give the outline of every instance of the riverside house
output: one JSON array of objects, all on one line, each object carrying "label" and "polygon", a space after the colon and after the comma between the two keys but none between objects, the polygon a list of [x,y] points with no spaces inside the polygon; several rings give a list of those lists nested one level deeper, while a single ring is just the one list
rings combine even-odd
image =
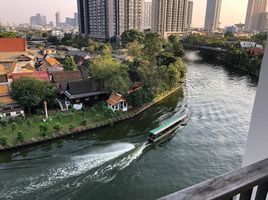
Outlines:
[{"label": "riverside house", "polygon": [[127,102],[123,97],[123,96],[115,92],[113,92],[110,97],[106,102],[107,102],[108,108],[112,109],[113,111],[117,111],[119,110],[125,112],[128,110],[128,106]]}]

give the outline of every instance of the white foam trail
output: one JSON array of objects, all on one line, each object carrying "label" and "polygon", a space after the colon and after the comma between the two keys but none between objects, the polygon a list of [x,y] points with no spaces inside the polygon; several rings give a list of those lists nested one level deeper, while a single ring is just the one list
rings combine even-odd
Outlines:
[{"label": "white foam trail", "polygon": [[[107,162],[112,160],[134,149],[135,145],[128,143],[116,143],[118,144],[113,144],[107,147],[102,148],[96,151],[86,155],[80,156],[76,156],[72,158],[70,163],[65,163],[51,169],[43,173],[38,176],[18,179],[16,183],[12,184],[10,181],[10,186],[5,189],[7,190],[12,189],[12,191],[1,191],[0,198],[5,197],[10,197],[20,195],[27,193],[30,193],[39,189],[44,188],[51,186],[64,179],[80,175],[86,173],[86,172],[103,165]],[[97,177],[102,174],[106,173],[106,170],[102,171],[97,170],[92,176],[92,177],[96,176]],[[100,181],[104,181],[104,182],[112,180],[115,176],[107,178],[108,177],[101,177]],[[18,182],[23,183],[20,185],[29,185],[24,188],[16,188],[19,186]],[[17,187],[13,187],[15,184]],[[113,167],[110,168],[113,169]]]}]

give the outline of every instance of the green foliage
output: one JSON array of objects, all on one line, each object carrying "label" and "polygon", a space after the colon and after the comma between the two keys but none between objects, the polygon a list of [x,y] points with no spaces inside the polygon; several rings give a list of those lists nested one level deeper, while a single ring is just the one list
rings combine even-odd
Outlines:
[{"label": "green foliage", "polygon": [[61,124],[60,123],[56,123],[53,127],[53,129],[57,131],[58,132],[63,128]]},{"label": "green foliage", "polygon": [[143,46],[137,41],[132,42],[127,44],[128,55],[135,58],[140,58],[138,57],[142,56],[142,52]]},{"label": "green foliage", "polygon": [[19,131],[17,134],[17,140],[21,142],[23,142],[25,139],[25,133],[23,131]]},{"label": "green foliage", "polygon": [[106,92],[108,93],[112,93],[114,91],[119,93],[123,95],[127,93],[130,87],[130,81],[127,71],[128,73],[128,66],[125,65],[120,63],[114,59],[110,57],[106,56],[97,56],[92,62],[89,69],[90,71],[90,76],[95,78],[99,80],[104,83],[104,87]]},{"label": "green foliage", "polygon": [[142,42],[143,44],[144,38],[144,33],[137,30],[131,29],[133,30],[124,31],[121,36],[121,40],[123,47],[126,47],[128,43],[131,43],[136,41],[137,42],[141,44]]},{"label": "green foliage", "polygon": [[65,32],[64,36],[61,41],[63,45],[69,46],[72,45],[72,34],[66,33]]},{"label": "green foliage", "polygon": [[252,37],[252,40],[260,44],[264,45],[266,42],[267,36],[267,32],[261,32],[257,34]]},{"label": "green foliage", "polygon": [[47,136],[49,127],[48,128],[48,124],[44,123],[42,124],[40,124],[39,129],[40,131],[40,135],[44,137]]},{"label": "green foliage", "polygon": [[235,37],[234,33],[230,32],[226,32],[224,35],[224,37],[228,39],[228,40],[232,39],[236,38]]},{"label": "green foliage", "polygon": [[154,97],[150,89],[148,88],[144,88],[142,89],[141,89],[137,91],[130,94],[127,98],[127,100],[132,106],[137,107],[143,106],[146,103],[148,103],[152,101]]},{"label": "green foliage", "polygon": [[65,71],[74,71],[78,69],[73,57],[71,56],[66,56],[64,60],[64,62],[63,66]]},{"label": "green foliage", "polygon": [[53,101],[54,101],[56,93],[56,88],[52,84],[43,82],[33,78],[23,78],[16,81],[12,84],[12,97],[19,102],[19,104],[26,108],[30,109],[36,107],[45,101],[49,103]]},{"label": "green foliage", "polygon": [[149,61],[153,64],[155,64],[156,60],[156,56],[159,55],[162,50],[163,44],[164,42],[160,35],[157,33],[149,33],[145,35],[144,45],[144,49],[143,49],[145,57],[146,56],[147,56]]},{"label": "green foliage", "polygon": [[11,130],[14,131],[15,131],[17,127],[17,123],[13,122],[11,124]]},{"label": "green foliage", "polygon": [[74,124],[70,124],[69,127],[69,131],[72,131],[76,128]]},{"label": "green foliage", "polygon": [[2,31],[0,33],[0,38],[16,38],[16,33],[12,32],[8,32]]},{"label": "green foliage", "polygon": [[87,120],[86,119],[82,119],[80,124],[83,126],[86,126],[87,124]]},{"label": "green foliage", "polygon": [[26,122],[27,126],[29,126],[29,127],[33,125],[32,121],[29,119],[27,119]]},{"label": "green foliage", "polygon": [[105,57],[111,57],[112,55],[112,47],[110,43],[106,43],[106,44],[101,45],[99,48],[102,56]]},{"label": "green foliage", "polygon": [[3,146],[7,145],[7,137],[5,136],[1,136],[0,139],[0,145],[4,145]]},{"label": "green foliage", "polygon": [[60,112],[59,111],[56,115],[56,117],[55,117],[57,121],[61,121],[63,117],[63,114]]},{"label": "green foliage", "polygon": [[47,42],[51,43],[53,45],[59,45],[60,43],[57,37],[58,36],[49,36],[47,40]]},{"label": "green foliage", "polygon": [[97,43],[95,42],[91,39],[88,40],[88,44],[86,50],[86,51],[90,53],[95,53],[96,52],[98,47],[97,48]]}]

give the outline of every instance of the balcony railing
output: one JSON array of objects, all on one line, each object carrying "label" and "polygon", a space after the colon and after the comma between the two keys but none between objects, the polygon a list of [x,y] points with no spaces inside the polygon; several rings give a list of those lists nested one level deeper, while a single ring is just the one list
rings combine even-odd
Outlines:
[{"label": "balcony railing", "polygon": [[267,196],[268,186],[268,159],[258,162],[246,167],[240,169],[236,171],[232,172],[226,174],[201,183],[185,189],[159,199],[160,200],[229,200],[233,199],[240,200],[266,200]]}]

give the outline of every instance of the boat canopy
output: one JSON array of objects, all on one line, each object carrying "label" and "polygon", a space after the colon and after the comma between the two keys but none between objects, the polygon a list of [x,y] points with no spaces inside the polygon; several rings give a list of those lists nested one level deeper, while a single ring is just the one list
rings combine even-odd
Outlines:
[{"label": "boat canopy", "polygon": [[179,118],[175,118],[171,120],[157,128],[150,131],[151,134],[157,135],[161,132],[165,130],[171,126],[172,126],[182,120],[186,117],[188,116],[186,114],[184,115],[183,116]]}]

